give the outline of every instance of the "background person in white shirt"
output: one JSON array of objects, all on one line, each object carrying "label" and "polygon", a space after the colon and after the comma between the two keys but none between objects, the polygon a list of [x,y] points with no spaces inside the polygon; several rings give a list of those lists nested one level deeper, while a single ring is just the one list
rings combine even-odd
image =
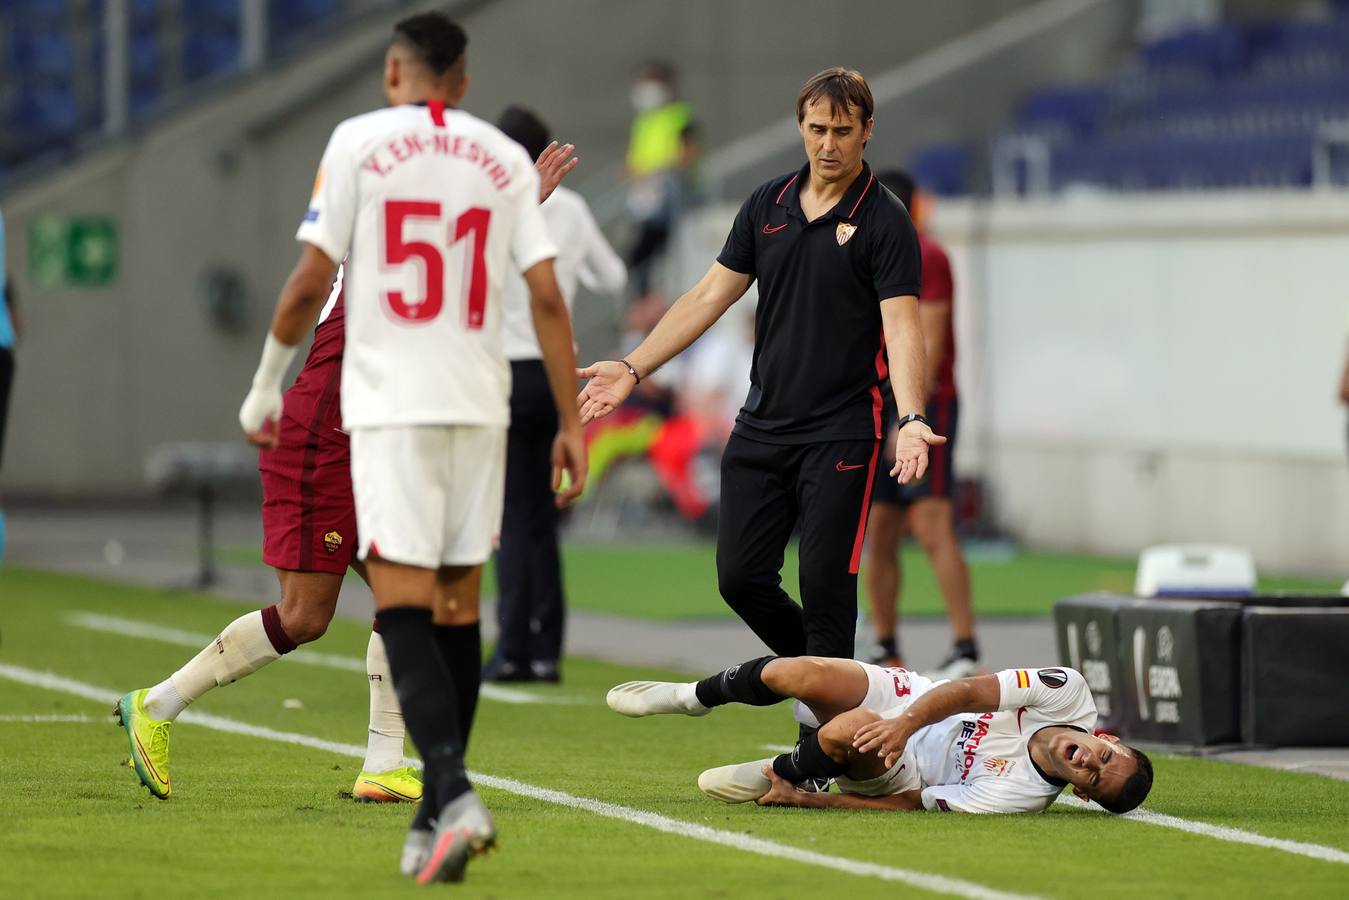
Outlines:
[{"label": "background person in white shirt", "polygon": [[[565,605],[558,532],[559,517],[550,483],[551,467],[549,445],[558,428],[557,415],[529,307],[529,290],[522,276],[512,272],[505,277],[502,330],[505,354],[511,365],[510,425],[507,437],[504,514],[496,559],[498,636],[495,653],[484,668],[483,680],[500,682],[559,681]],[[626,266],[602,234],[584,198],[561,186],[539,207],[559,252],[553,266],[569,312],[573,306],[578,284],[599,293],[619,294],[628,280]],[[513,105],[501,114],[497,127],[531,153],[550,144],[549,128],[534,112]]]},{"label": "background person in white shirt", "polygon": [[[692,683],[628,682],[609,691],[608,706],[630,717],[672,712],[701,717],[725,702],[764,706],[795,697],[798,720],[821,728],[801,740],[789,755],[705,770],[698,780],[703,792],[726,802],[757,801],[760,805],[985,813],[1038,812],[1047,808],[1069,784],[1078,798],[1094,800],[1110,812],[1127,813],[1145,799],[1153,783],[1150,759],[1110,735],[1093,735],[1097,711],[1082,674],[1067,668],[1025,668],[937,683],[901,668],[885,668],[857,661],[817,657],[761,657]],[[835,778],[842,794],[800,791],[795,785],[817,778]]]}]

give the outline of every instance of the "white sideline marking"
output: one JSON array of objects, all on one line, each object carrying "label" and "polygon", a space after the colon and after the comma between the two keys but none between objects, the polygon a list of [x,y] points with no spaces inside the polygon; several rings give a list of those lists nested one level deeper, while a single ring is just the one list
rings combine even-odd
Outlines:
[{"label": "white sideline marking", "polygon": [[776,753],[791,753],[795,748],[791,745],[769,744],[760,744],[760,749]]},{"label": "white sideline marking", "polygon": [[23,723],[92,723],[100,721],[86,715],[0,715],[0,722]]},{"label": "white sideline marking", "polygon": [[[1188,820],[1140,808],[1125,814],[1121,818],[1169,828],[1222,840],[1274,849],[1333,863],[1349,864],[1349,852],[1326,846],[1266,836],[1230,827]],[[1057,802],[1080,809],[1099,809],[1096,804],[1079,800],[1066,792],[1059,797]]]},{"label": "white sideline marking", "polygon": [[[68,624],[91,630],[153,640],[187,647],[202,648],[217,636],[190,632],[143,622],[89,612],[77,611],[66,615],[65,620]],[[299,649],[285,655],[283,659],[306,664],[365,674],[366,666],[362,659]],[[481,696],[500,702],[515,704],[569,704],[586,702],[571,698],[554,698],[516,689],[505,688],[491,684],[483,684],[480,690]]]},{"label": "white sideline marking", "polygon": [[[535,786],[512,779],[473,772],[469,773],[477,784],[538,800],[585,811],[660,831],[757,854],[830,869],[852,875],[904,883],[918,888],[976,900],[1027,900],[1026,895],[1011,894],[959,879],[834,856],[675,819],[647,811]],[[321,750],[359,759],[364,757],[365,747],[295,733],[285,732],[188,710],[178,720],[217,730]],[[67,693],[97,702],[116,703],[120,696],[115,692],[53,674],[0,663],[0,676],[28,685]]]}]

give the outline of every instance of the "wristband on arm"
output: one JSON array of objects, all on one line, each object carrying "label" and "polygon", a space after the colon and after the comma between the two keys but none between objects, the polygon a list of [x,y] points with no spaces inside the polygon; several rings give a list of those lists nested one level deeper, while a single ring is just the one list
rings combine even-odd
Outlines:
[{"label": "wristband on arm", "polygon": [[641,378],[634,366],[624,358],[612,361],[614,361],[624,366],[635,381],[635,385],[640,384]]},{"label": "wristband on arm", "polygon": [[269,331],[265,341],[261,359],[252,383],[255,388],[272,389],[279,389],[282,380],[299,347],[284,344]]},{"label": "wristband on arm", "polygon": [[924,415],[917,413],[909,413],[898,420],[896,426],[896,430],[901,430],[908,424],[912,422],[917,421],[927,426],[931,429],[931,423]]}]

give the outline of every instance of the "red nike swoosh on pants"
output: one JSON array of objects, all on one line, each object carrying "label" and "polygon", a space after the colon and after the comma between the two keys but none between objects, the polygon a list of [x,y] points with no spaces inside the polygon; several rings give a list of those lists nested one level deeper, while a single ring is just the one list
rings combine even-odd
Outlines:
[{"label": "red nike swoosh on pants", "polygon": [[842,472],[864,468],[867,464],[845,465],[841,460],[836,463],[836,471]]}]

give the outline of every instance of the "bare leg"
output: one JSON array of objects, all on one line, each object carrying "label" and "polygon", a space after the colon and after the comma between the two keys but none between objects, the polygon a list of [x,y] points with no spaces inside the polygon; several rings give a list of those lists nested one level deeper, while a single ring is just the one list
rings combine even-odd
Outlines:
[{"label": "bare leg", "polygon": [[921,499],[914,503],[909,512],[909,524],[917,541],[929,558],[937,581],[956,640],[974,640],[974,626],[969,573],[953,523],[953,504],[949,499],[931,497]]},{"label": "bare leg", "polygon": [[281,590],[281,599],[277,609],[284,632],[297,645],[314,641],[323,636],[334,615],[343,579],[340,574],[275,569]]},{"label": "bare leg", "polygon": [[864,577],[871,620],[877,641],[895,638],[897,626],[897,613],[901,576],[898,554],[904,530],[905,517],[903,508],[891,503],[874,503],[871,510],[866,537],[866,564]]},{"label": "bare leg", "polygon": [[366,561],[367,579],[374,595],[374,604],[377,611],[397,607],[411,607],[432,610],[434,599],[437,595],[437,570],[412,566],[372,557]]},{"label": "bare leg", "polygon": [[818,737],[822,750],[835,762],[849,764],[848,776],[858,782],[881,776],[887,771],[882,758],[875,752],[861,754],[853,746],[853,740],[857,732],[864,726],[880,719],[880,715],[871,709],[857,708],[837,716],[820,729]]},{"label": "bare leg", "polygon": [[760,676],[765,686],[783,696],[795,698],[806,704],[822,723],[859,706],[866,696],[869,686],[868,678],[861,665],[851,660],[820,657],[775,658],[764,667]]},{"label": "bare leg", "polygon": [[483,565],[443,567],[436,573],[436,596],[433,616],[436,625],[470,625],[478,622],[480,617],[479,611],[482,573]]}]

